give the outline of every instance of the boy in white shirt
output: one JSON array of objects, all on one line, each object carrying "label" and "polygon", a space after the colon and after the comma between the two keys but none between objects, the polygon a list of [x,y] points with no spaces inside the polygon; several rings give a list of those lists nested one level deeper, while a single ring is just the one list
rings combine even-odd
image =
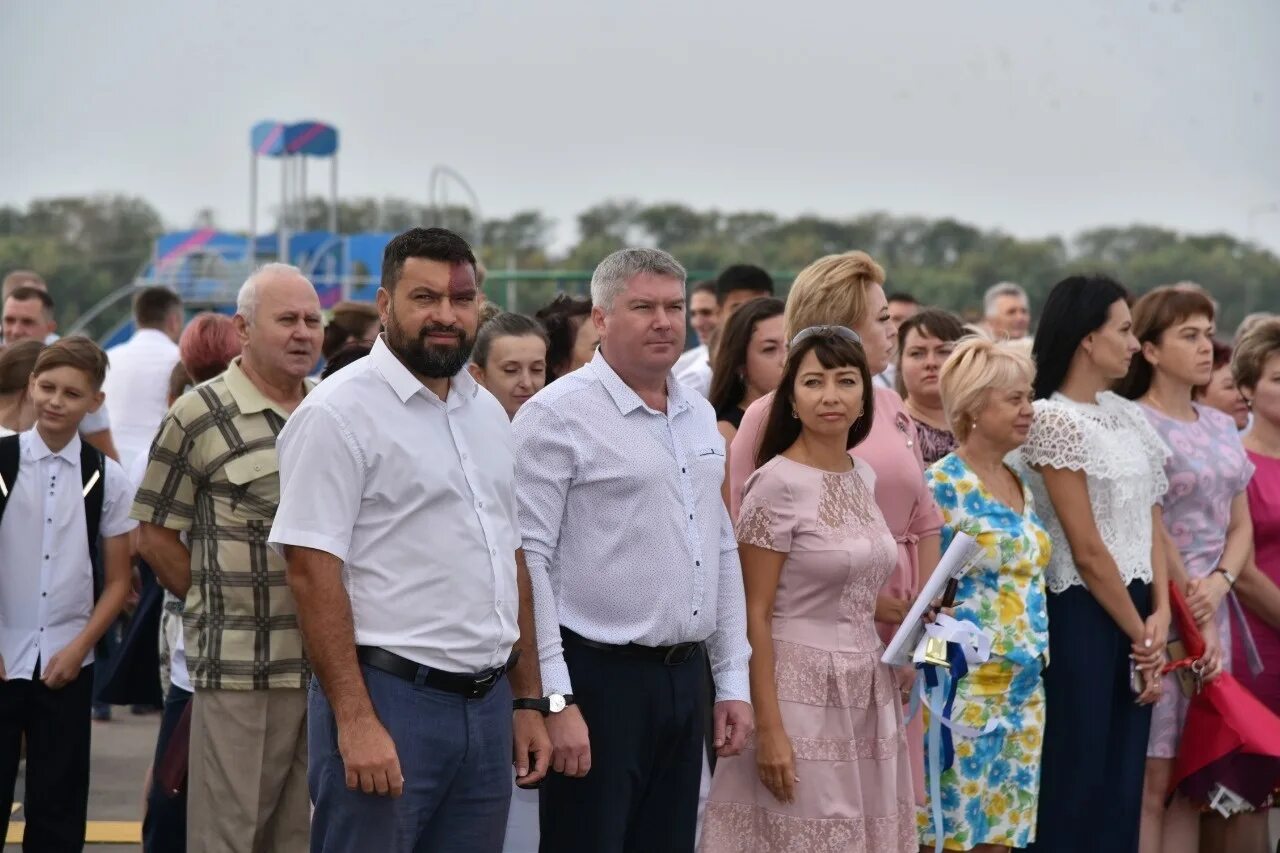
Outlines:
[{"label": "boy in white shirt", "polygon": [[22,740],[26,739],[25,850],[79,850],[84,846],[90,763],[90,717],[94,648],[124,606],[131,580],[128,534],[137,524],[128,517],[134,491],[119,464],[81,441],[77,431],[84,417],[102,406],[107,358],[101,349],[84,337],[67,337],[39,353],[28,389],[38,415],[33,429],[0,439],[0,600],[0,835],[7,832]]}]

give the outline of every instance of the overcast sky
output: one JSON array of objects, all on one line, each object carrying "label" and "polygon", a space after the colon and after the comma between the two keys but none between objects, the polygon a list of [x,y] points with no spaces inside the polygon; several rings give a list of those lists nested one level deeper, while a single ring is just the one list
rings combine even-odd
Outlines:
[{"label": "overcast sky", "polygon": [[[1028,237],[1140,221],[1194,231],[1225,230],[1279,247],[1280,191],[1280,4],[1271,0],[1031,3],[1021,2],[701,2],[697,0],[383,3],[336,0],[188,3],[153,0],[0,0],[0,203],[24,203],[35,197],[108,191],[138,194],[155,204],[172,227],[187,227],[198,208],[213,207],[226,227],[248,225],[248,133],[254,121],[320,119],[339,127],[342,194],[425,198],[432,165],[450,164],[472,183],[488,216],[539,207],[558,220],[560,242],[572,237],[576,212],[609,196],[684,202],[693,206],[849,215],[871,210],[951,216]],[[263,217],[279,195],[275,163],[264,169]],[[312,167],[313,188],[325,169]]]}]

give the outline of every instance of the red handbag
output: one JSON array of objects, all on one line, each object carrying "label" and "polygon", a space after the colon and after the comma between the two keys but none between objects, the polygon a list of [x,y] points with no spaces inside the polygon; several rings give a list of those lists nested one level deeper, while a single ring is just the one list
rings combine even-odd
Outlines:
[{"label": "red handbag", "polygon": [[[1261,807],[1280,783],[1280,719],[1228,673],[1224,672],[1202,687],[1190,700],[1169,793],[1180,792],[1192,802],[1203,807],[1216,806],[1226,792],[1256,808]],[[1167,664],[1163,671],[1168,672],[1185,667],[1194,668],[1205,648],[1203,636],[1179,588],[1170,581],[1170,599],[1173,618],[1187,652],[1187,657]]]}]

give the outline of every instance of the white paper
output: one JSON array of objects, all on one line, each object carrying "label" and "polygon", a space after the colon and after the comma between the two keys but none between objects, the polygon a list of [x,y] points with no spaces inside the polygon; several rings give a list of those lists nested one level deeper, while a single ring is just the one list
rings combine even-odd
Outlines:
[{"label": "white paper", "polygon": [[912,664],[912,655],[924,634],[925,623],[923,619],[932,602],[943,594],[947,581],[953,577],[958,578],[964,575],[980,554],[980,547],[976,540],[963,532],[957,532],[919,595],[912,605],[902,624],[886,648],[881,661],[892,666],[906,666]]}]

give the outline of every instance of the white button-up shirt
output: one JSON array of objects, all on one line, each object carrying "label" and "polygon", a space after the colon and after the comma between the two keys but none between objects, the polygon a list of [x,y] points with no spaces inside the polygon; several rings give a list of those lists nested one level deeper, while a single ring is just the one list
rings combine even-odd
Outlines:
[{"label": "white button-up shirt", "polygon": [[165,333],[154,329],[139,329],[130,340],[107,351],[109,370],[102,389],[110,406],[110,428],[123,467],[129,471],[134,457],[148,453],[156,433],[169,407],[167,398],[170,376],[179,359],[179,348]]},{"label": "white button-up shirt", "polygon": [[713,376],[711,364],[709,358],[709,348],[705,345],[701,345],[683,353],[672,370],[680,382],[697,391],[704,397],[708,397]]},{"label": "white button-up shirt", "polygon": [[596,642],[661,646],[707,640],[719,700],[749,700],[748,665],[744,592],[734,531],[720,494],[725,468],[725,447],[709,403],[668,375],[666,413],[653,410],[619,377],[599,350],[588,365],[552,383],[523,406],[513,422],[517,449],[517,490],[524,547],[532,584],[543,684],[547,692],[573,692],[560,639],[560,625]]},{"label": "white button-up shirt", "polygon": [[[92,567],[88,549],[80,459],[81,441],[78,436],[56,454],[48,448],[35,428],[20,435],[20,464],[16,482],[7,484],[10,492],[0,529],[0,644],[8,679],[32,679],[38,658],[43,667],[86,627],[94,605]],[[105,538],[126,534],[138,525],[128,517],[135,490],[121,467],[108,457],[101,487],[105,489],[99,532]],[[83,663],[87,665],[95,659],[91,648]]]},{"label": "white button-up shirt", "polygon": [[301,546],[324,551],[344,560],[343,581],[351,600],[356,644],[380,647],[429,667],[457,673],[475,673],[505,663],[518,636],[515,552],[520,547],[514,489],[513,445],[508,419],[500,404],[464,370],[453,377],[447,399],[442,401],[409,372],[380,337],[369,356],[320,383],[294,412],[277,439],[282,493],[270,536],[271,544]]}]

